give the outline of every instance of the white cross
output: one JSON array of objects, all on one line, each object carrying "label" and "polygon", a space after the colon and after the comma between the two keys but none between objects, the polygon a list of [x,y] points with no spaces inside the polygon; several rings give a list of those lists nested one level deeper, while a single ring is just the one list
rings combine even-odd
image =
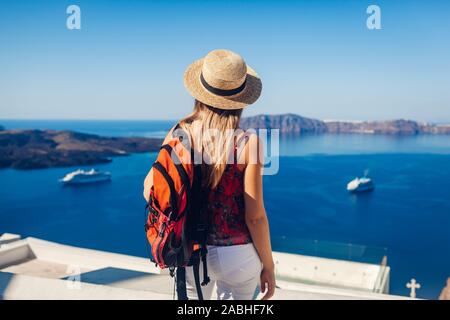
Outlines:
[{"label": "white cross", "polygon": [[416,279],[412,278],[410,282],[406,284],[406,287],[412,290],[410,292],[410,297],[412,298],[416,298],[416,289],[420,289],[421,287],[420,283],[417,283]]}]

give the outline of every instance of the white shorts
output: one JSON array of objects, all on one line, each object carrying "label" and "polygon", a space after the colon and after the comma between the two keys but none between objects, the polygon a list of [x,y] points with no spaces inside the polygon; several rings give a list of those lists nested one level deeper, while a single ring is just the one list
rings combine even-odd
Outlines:
[{"label": "white shorts", "polygon": [[[227,246],[208,246],[207,263],[208,274],[211,281],[205,286],[201,286],[204,300],[208,300],[212,299],[214,286],[216,286],[217,300],[248,300],[255,299],[260,291],[260,276],[262,269],[262,264],[253,243],[248,244]],[[194,300],[198,300],[193,273],[193,267],[186,267],[186,286],[188,299]],[[203,265],[200,261],[200,282],[203,282]]]}]

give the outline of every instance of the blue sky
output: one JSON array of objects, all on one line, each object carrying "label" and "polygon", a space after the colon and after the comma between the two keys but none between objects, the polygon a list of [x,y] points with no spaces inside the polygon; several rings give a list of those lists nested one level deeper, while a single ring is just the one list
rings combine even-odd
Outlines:
[{"label": "blue sky", "polygon": [[[192,107],[192,99],[183,87],[182,74],[189,63],[216,48],[227,48],[237,52],[259,73],[263,81],[263,94],[259,101],[245,111],[245,115],[292,112],[315,118],[365,120],[403,118],[450,123],[450,1],[359,1],[171,1],[129,1],[1,0],[0,5],[0,119],[175,119],[188,113]],[[66,8],[73,3],[81,7],[81,30],[67,30],[66,25]],[[378,4],[381,9],[382,30],[368,30],[366,26],[368,4]]]}]

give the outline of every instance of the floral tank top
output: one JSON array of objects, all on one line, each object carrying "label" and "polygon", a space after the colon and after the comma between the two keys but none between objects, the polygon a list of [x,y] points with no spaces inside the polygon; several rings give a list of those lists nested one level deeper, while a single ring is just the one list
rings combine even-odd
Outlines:
[{"label": "floral tank top", "polygon": [[244,188],[244,173],[239,169],[237,163],[227,165],[219,183],[214,189],[209,190],[208,200],[206,207],[209,219],[207,245],[224,246],[246,244],[252,242],[251,236],[246,224],[245,217]]}]

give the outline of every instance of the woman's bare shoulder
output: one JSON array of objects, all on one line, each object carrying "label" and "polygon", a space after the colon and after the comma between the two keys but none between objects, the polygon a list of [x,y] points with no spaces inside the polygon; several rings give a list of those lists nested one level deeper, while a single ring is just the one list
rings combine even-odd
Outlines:
[{"label": "woman's bare shoulder", "polygon": [[260,138],[258,136],[254,131],[243,131],[238,137],[238,150],[241,150],[239,158],[239,163],[248,164],[254,164],[261,163],[262,156],[263,152],[262,147],[263,145]]}]

